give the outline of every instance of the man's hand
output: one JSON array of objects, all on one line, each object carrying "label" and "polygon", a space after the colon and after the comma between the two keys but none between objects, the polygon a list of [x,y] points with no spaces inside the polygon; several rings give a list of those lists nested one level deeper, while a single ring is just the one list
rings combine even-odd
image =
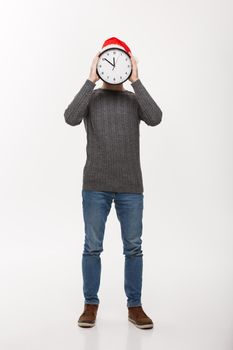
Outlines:
[{"label": "man's hand", "polygon": [[131,83],[137,80],[138,78],[139,80],[138,74],[138,70],[137,63],[134,57],[130,51],[129,54],[131,59],[132,67],[132,73],[129,78],[129,80]]},{"label": "man's hand", "polygon": [[97,63],[99,58],[100,50],[94,57],[91,65],[89,77],[88,79],[92,81],[94,83],[100,79],[96,72]]}]

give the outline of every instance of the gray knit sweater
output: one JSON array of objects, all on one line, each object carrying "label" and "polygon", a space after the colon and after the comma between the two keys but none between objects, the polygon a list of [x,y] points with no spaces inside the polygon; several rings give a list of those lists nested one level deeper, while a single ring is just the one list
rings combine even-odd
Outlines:
[{"label": "gray knit sweater", "polygon": [[72,126],[77,125],[84,121],[87,138],[86,153],[87,158],[83,171],[83,184],[82,189],[87,190],[119,192],[138,193],[144,193],[142,174],[140,160],[140,133],[139,128],[141,119],[148,125],[155,126],[161,122],[162,116],[161,110],[139,79],[131,83],[134,93],[128,90],[124,91],[117,91],[99,88],[94,89],[96,84],[87,78],[84,84],[75,96],[64,112],[65,122]]}]

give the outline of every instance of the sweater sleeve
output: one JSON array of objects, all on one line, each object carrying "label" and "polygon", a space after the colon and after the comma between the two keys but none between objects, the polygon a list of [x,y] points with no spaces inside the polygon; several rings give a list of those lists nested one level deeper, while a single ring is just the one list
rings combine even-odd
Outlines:
[{"label": "sweater sleeve", "polygon": [[88,104],[94,88],[96,84],[89,79],[86,79],[86,81],[70,103],[65,110],[64,113],[65,122],[70,125],[73,126],[77,125],[81,123],[83,118],[87,116],[88,112]]},{"label": "sweater sleeve", "polygon": [[130,84],[132,85],[132,86],[134,90],[136,98],[138,102],[138,110],[139,118],[143,120],[147,125],[151,126],[155,126],[159,124],[161,122],[162,118],[162,112],[160,108],[156,103],[144,86],[139,78]]}]

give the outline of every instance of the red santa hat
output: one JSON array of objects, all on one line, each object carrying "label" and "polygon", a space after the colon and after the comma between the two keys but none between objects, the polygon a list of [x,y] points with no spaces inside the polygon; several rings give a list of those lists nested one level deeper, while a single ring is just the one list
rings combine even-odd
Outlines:
[{"label": "red santa hat", "polygon": [[132,51],[130,49],[126,44],[126,43],[115,37],[108,38],[110,39],[105,40],[100,51],[100,53],[106,50],[106,49],[113,48],[119,48],[124,50],[128,53]]}]

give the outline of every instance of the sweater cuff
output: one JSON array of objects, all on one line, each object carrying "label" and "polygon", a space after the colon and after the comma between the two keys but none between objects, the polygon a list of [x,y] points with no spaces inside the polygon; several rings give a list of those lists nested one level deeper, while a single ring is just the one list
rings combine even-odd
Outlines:
[{"label": "sweater cuff", "polygon": [[85,86],[86,84],[89,88],[90,87],[94,88],[96,84],[97,83],[92,82],[89,78],[87,80],[86,78]]},{"label": "sweater cuff", "polygon": [[133,87],[136,86],[143,84],[142,83],[139,77],[138,79],[131,83],[131,84]]},{"label": "sweater cuff", "polygon": [[139,94],[144,92],[145,90],[145,88],[140,79],[139,78],[131,84],[134,90],[134,92]]},{"label": "sweater cuff", "polygon": [[137,80],[132,83],[131,84],[133,88],[135,93],[139,93],[143,92],[143,91],[145,88],[142,83],[140,79],[138,78]]}]

